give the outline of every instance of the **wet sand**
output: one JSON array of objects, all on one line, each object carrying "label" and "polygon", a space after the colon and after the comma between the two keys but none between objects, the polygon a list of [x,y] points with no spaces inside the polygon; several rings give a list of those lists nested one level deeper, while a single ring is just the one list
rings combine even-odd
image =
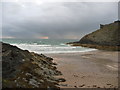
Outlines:
[{"label": "wet sand", "polygon": [[63,73],[62,77],[66,79],[66,82],[64,82],[60,83],[60,87],[63,88],[114,88],[118,87],[118,52],[107,51],[103,51],[97,50],[96,51],[92,51],[86,52],[77,53],[55,54],[46,54],[46,55],[51,57],[54,58],[54,63],[55,61],[58,65],[57,66],[58,70],[59,70]]}]

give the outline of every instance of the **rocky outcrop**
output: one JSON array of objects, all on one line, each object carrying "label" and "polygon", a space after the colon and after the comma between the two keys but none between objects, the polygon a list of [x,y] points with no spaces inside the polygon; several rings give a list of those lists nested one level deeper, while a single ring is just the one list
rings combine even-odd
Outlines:
[{"label": "rocky outcrop", "polygon": [[59,82],[61,82],[61,79],[63,80],[63,78],[59,78],[55,78],[54,76],[61,75],[61,72],[57,70],[56,66],[55,68],[56,63],[52,63],[53,59],[42,54],[40,55],[33,52],[30,52],[26,50],[22,50],[15,46],[13,46],[9,44],[2,43],[2,82],[3,88],[47,88],[58,88],[59,86]]},{"label": "rocky outcrop", "polygon": [[77,42],[67,43],[70,44],[78,46],[90,47],[99,49],[110,50],[120,50],[120,36],[119,38],[120,34],[120,21],[116,21],[113,23],[104,25],[100,24],[100,29],[97,30],[91,33],[86,35],[82,38],[81,39],[81,40]]}]

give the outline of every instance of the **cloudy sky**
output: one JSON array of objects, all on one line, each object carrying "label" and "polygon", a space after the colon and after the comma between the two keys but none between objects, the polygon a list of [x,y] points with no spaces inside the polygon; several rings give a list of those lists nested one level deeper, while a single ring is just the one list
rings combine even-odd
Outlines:
[{"label": "cloudy sky", "polygon": [[49,39],[47,38],[54,39],[79,39],[86,34],[96,30],[97,29],[99,29],[99,24],[107,24],[112,22],[118,19],[118,3],[116,2],[21,2],[15,1],[17,2],[3,2],[0,5],[1,6],[2,4],[2,12],[0,11],[2,14],[2,22],[0,20],[0,23],[2,23],[2,36],[4,38],[42,38]]}]

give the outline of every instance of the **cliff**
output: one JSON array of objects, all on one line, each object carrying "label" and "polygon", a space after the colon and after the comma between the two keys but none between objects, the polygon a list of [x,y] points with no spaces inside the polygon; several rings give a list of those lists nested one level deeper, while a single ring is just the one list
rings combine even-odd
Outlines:
[{"label": "cliff", "polygon": [[77,42],[72,42],[67,44],[71,44],[77,46],[82,46],[87,47],[100,49],[107,50],[118,50],[116,51],[120,50],[119,45],[120,47],[120,36],[119,38],[120,34],[120,21],[116,21],[113,23],[104,25],[100,24],[100,29],[97,30],[91,33],[86,35]]},{"label": "cliff", "polygon": [[2,43],[2,88],[47,88],[58,88],[59,86],[59,82],[65,81],[65,79],[61,78],[56,78],[53,76],[61,75],[61,72],[57,70],[56,66],[56,63],[52,63],[53,59],[42,54],[40,55],[33,52],[30,52],[26,50],[22,50],[15,46],[9,45],[11,44]]}]

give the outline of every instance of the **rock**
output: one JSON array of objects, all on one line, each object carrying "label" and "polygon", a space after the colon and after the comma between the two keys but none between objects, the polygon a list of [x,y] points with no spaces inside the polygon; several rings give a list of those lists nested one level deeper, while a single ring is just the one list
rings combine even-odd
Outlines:
[{"label": "rock", "polygon": [[61,82],[65,81],[65,79],[61,78],[57,81],[56,82],[56,78],[53,76],[60,75],[61,75],[61,72],[57,70],[58,69],[54,66],[52,61],[53,59],[46,56],[42,54],[40,55],[33,52],[29,52],[28,50],[23,50],[18,48],[18,47],[10,45],[10,44],[3,43],[1,42],[0,44],[2,44],[2,52],[0,52],[2,56],[2,84],[3,88],[45,88],[49,87],[50,88],[54,88],[58,89],[58,83]]},{"label": "rock", "polygon": [[93,87],[97,87],[97,85],[93,85]]},{"label": "rock", "polygon": [[86,47],[99,49],[106,50],[113,50],[120,51],[120,36],[119,38],[120,34],[120,29],[119,31],[120,27],[120,21],[116,21],[113,23],[104,25],[100,25],[101,28],[91,33],[86,35],[80,39],[80,41],[67,43],[72,45],[75,46],[81,46]]},{"label": "rock", "polygon": [[53,65],[57,65],[57,63],[53,63]]},{"label": "rock", "polygon": [[84,87],[86,85],[84,84],[83,84],[78,87]]},{"label": "rock", "polygon": [[56,81],[63,82],[67,81],[63,78],[60,78]]},{"label": "rock", "polygon": [[108,84],[106,85],[110,85],[112,84]]},{"label": "rock", "polygon": [[77,86],[73,86],[76,88],[77,88]]},{"label": "rock", "polygon": [[96,87],[99,88],[101,87]]}]

